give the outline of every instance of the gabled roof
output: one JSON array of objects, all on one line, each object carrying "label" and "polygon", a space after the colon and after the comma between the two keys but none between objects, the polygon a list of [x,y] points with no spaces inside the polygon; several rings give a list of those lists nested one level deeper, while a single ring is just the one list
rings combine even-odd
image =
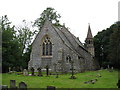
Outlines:
[{"label": "gabled roof", "polygon": [[88,29],[87,38],[93,38],[90,26],[90,25],[89,23]]},{"label": "gabled roof", "polygon": [[[83,49],[87,52],[88,52],[84,47],[82,43],[81,44],[80,40],[75,37],[67,28],[64,27],[60,28],[62,27],[57,27],[52,24],[49,20],[46,20],[42,28],[46,27],[44,26],[48,24],[45,23],[49,23],[58,35],[67,47],[70,48],[70,49],[81,57],[83,58],[83,57],[78,50],[78,48],[82,48]],[[42,30],[41,28],[41,31],[39,31],[37,35],[36,37],[36,39],[39,33],[40,35],[40,33]],[[35,39],[33,42],[34,44]]]}]

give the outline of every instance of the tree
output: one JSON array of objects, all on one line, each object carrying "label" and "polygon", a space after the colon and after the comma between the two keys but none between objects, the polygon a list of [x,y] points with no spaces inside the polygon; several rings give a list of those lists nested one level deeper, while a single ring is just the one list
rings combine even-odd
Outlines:
[{"label": "tree", "polygon": [[113,30],[113,32],[110,37],[110,46],[108,58],[109,58],[111,65],[117,68],[119,68],[120,64],[120,22],[117,22],[114,27]]},{"label": "tree", "polygon": [[40,31],[43,26],[46,19],[47,17],[54,25],[59,26],[61,26],[59,22],[59,18],[62,17],[58,14],[56,13],[58,12],[54,11],[56,9],[49,7],[47,9],[46,7],[46,11],[45,9],[40,16],[40,18],[36,19],[34,25],[38,27],[38,28]]},{"label": "tree", "polygon": [[28,22],[27,24],[26,20],[23,20],[23,25],[18,27],[16,27],[17,35],[17,37],[21,47],[21,51],[23,55],[27,50],[27,47],[28,49],[31,44],[33,40],[34,35],[36,35],[37,30],[34,30],[32,27],[32,21],[28,26]]},{"label": "tree", "polygon": [[16,38],[16,31],[14,30],[14,26],[10,27],[11,21],[10,23],[7,17],[7,15],[4,16],[2,16],[2,18],[0,20],[0,25],[2,32],[2,66],[3,72],[6,72],[7,71],[9,67],[16,67],[20,65],[20,60],[21,56],[20,51],[19,44]]},{"label": "tree", "polygon": [[120,33],[119,35],[120,30],[118,29],[120,25],[120,23],[116,22],[118,23],[116,23],[112,25],[108,28],[105,30],[100,31],[102,32],[98,32],[98,33],[94,38],[95,53],[95,57],[98,59],[100,66],[105,67],[108,65],[115,66],[113,67],[119,68],[117,67],[119,63],[118,62],[119,57],[117,56],[120,56],[120,55],[117,55],[120,53],[119,46],[120,41],[119,39]]}]

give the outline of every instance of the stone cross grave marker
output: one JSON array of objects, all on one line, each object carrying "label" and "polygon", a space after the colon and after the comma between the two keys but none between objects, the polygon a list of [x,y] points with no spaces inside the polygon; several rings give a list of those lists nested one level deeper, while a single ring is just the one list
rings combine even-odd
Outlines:
[{"label": "stone cross grave marker", "polygon": [[28,72],[25,68],[23,71],[23,75],[26,76],[28,76]]},{"label": "stone cross grave marker", "polygon": [[10,88],[17,88],[16,85],[16,81],[14,80],[10,80]]},{"label": "stone cross grave marker", "polygon": [[23,89],[27,88],[27,84],[23,83],[25,82],[20,82],[19,84],[19,88],[25,88]]},{"label": "stone cross grave marker", "polygon": [[33,67],[31,68],[32,76],[34,76],[34,68]]},{"label": "stone cross grave marker", "polygon": [[42,76],[41,68],[40,67],[36,70],[38,70],[38,76]]},{"label": "stone cross grave marker", "polygon": [[72,77],[71,75],[70,79],[76,79],[76,77],[74,75],[74,69],[75,71],[73,64],[75,62],[71,61],[71,69],[70,69],[72,72]]},{"label": "stone cross grave marker", "polygon": [[50,75],[49,74],[49,67],[50,66],[46,65],[46,76]]}]

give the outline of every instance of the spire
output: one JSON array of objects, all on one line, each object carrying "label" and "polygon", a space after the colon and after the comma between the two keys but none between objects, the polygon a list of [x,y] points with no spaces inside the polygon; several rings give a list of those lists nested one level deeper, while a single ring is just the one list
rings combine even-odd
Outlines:
[{"label": "spire", "polygon": [[89,23],[88,29],[87,38],[93,38],[90,26],[90,25]]}]

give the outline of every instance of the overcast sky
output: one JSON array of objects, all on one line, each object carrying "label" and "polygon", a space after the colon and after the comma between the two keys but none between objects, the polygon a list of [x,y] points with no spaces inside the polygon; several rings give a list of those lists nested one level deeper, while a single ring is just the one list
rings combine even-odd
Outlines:
[{"label": "overcast sky", "polygon": [[90,23],[92,32],[94,37],[97,33],[97,32],[107,28],[115,22],[118,21],[118,1],[120,0],[0,0],[0,16],[7,15],[8,15],[9,20],[13,22],[11,23],[17,26],[17,25],[21,24],[22,20],[24,19],[28,21],[33,21],[38,18],[43,11],[44,10],[48,7],[52,7],[53,8],[61,15],[61,19],[60,20],[61,24],[65,23],[65,26],[70,28],[70,30],[75,36],[80,38],[81,42],[83,43],[86,37],[88,28],[88,23]]}]

